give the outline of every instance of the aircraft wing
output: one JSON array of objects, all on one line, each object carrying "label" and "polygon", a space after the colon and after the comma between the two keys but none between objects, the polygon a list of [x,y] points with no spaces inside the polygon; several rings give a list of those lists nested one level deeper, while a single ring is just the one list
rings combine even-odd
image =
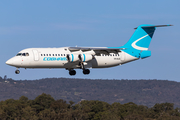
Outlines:
[{"label": "aircraft wing", "polygon": [[100,54],[104,54],[115,53],[122,52],[120,51],[124,48],[115,48],[101,47],[69,47],[68,49],[73,52],[74,51],[79,51],[80,50],[84,52],[85,51],[89,51],[93,50],[94,52],[98,54],[99,53]]}]

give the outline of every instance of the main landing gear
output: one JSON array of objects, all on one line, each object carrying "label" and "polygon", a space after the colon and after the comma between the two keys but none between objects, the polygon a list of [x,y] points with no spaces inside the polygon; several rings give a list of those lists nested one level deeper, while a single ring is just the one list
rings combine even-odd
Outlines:
[{"label": "main landing gear", "polygon": [[[83,71],[83,74],[86,75],[88,75],[90,72],[90,70],[85,68],[83,62],[81,62],[79,63],[80,69],[84,70]],[[70,69],[69,72],[69,73],[71,76],[76,74],[76,71],[74,69]]]},{"label": "main landing gear", "polygon": [[20,72],[17,67],[17,70],[14,72],[17,74],[21,73]]},{"label": "main landing gear", "polygon": [[[76,75],[76,71],[72,69],[69,70],[69,75],[74,76],[72,75]],[[88,75],[90,72],[90,70],[88,69],[84,69],[83,72],[84,75]]]},{"label": "main landing gear", "polygon": [[82,70],[83,68],[83,74],[86,75],[90,73],[90,70],[89,69],[85,69],[83,62],[78,63],[80,64],[81,68]]}]

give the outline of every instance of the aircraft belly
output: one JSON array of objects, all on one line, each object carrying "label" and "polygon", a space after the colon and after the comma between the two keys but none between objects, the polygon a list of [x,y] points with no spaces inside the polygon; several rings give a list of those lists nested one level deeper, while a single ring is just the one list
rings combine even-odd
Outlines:
[{"label": "aircraft belly", "polygon": [[92,67],[95,68],[102,68],[111,67],[119,65],[121,61],[119,60],[115,60],[114,57],[106,56],[96,56],[94,60],[92,62]]}]

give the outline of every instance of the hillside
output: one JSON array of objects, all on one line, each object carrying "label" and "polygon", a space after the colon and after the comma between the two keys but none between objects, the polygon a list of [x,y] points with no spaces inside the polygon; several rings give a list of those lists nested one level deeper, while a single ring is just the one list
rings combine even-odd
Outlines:
[{"label": "hillside", "polygon": [[20,80],[4,79],[0,77],[0,101],[12,98],[17,99],[23,95],[31,99],[35,99],[39,95],[43,93],[49,94],[55,99],[62,99],[68,101],[73,101],[77,103],[83,99],[88,100],[97,100],[104,101],[110,103],[119,102],[123,104],[129,102],[133,102],[139,105],[144,105],[150,107],[154,106],[154,104],[159,103],[163,103],[167,102],[170,103],[174,103],[174,107],[180,107],[180,83],[178,82],[163,80],[101,80],[81,79],[59,78],[48,78],[37,80]]}]

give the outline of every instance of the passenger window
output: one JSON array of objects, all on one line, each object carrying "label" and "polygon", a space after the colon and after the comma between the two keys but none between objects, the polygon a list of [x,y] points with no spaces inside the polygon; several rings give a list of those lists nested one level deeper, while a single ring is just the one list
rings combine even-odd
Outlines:
[{"label": "passenger window", "polygon": [[54,55],[57,56],[57,54]]},{"label": "passenger window", "polygon": [[60,54],[57,55],[60,56]]},{"label": "passenger window", "polygon": [[48,56],[48,54],[45,55]]},{"label": "passenger window", "polygon": [[51,54],[48,55],[51,56]]},{"label": "passenger window", "polygon": [[65,54],[64,55],[65,57]]},{"label": "passenger window", "polygon": [[43,56],[43,54],[40,55]]},{"label": "passenger window", "polygon": [[55,55],[53,54],[52,54],[53,56]]}]

